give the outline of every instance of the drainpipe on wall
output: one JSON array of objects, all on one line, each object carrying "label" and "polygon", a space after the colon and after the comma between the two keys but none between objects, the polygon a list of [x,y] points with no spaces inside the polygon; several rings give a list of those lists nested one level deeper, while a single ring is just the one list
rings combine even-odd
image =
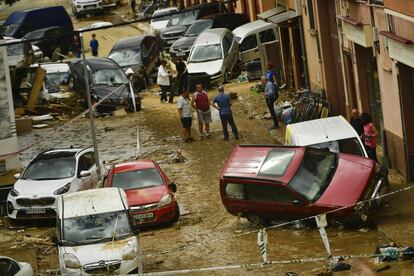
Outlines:
[{"label": "drainpipe on wall", "polygon": [[298,16],[298,20],[300,35],[300,39],[302,54],[302,62],[304,70],[304,81],[305,81],[304,85],[306,89],[310,89],[309,76],[308,67],[307,62],[305,45],[304,34],[302,18],[302,1],[300,0],[295,0],[295,4],[296,14]]}]

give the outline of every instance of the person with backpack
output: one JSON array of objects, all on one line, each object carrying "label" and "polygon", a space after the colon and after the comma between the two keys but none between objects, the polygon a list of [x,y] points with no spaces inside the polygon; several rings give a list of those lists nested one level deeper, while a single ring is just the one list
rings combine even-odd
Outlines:
[{"label": "person with backpack", "polygon": [[197,115],[198,119],[200,136],[202,139],[205,135],[204,134],[204,125],[205,127],[205,133],[207,138],[211,137],[210,130],[210,126],[209,126],[212,121],[211,116],[210,103],[208,97],[207,92],[203,90],[203,88],[202,84],[197,84],[196,87],[196,91],[193,95],[191,102],[191,106],[197,111]]}]

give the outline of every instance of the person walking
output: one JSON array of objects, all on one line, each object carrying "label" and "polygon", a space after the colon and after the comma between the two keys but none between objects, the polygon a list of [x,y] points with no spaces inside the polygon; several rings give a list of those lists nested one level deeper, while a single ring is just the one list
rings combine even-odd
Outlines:
[{"label": "person walking", "polygon": [[96,57],[98,56],[99,43],[97,39],[96,40],[96,36],[97,35],[93,34],[91,36],[90,46],[92,53],[93,56]]},{"label": "person walking", "polygon": [[187,142],[191,142],[194,140],[191,134],[192,118],[192,114],[190,105],[189,92],[188,90],[184,90],[180,96],[179,97],[177,103],[178,112],[183,128],[183,133],[184,141]]},{"label": "person walking", "polygon": [[264,88],[264,92],[262,94],[266,100],[266,104],[268,108],[272,118],[274,122],[272,129],[276,129],[279,128],[279,124],[274,108],[274,103],[277,99],[278,97],[278,93],[272,81],[268,79],[266,75],[265,75],[261,77],[261,83]]},{"label": "person walking", "polygon": [[[207,92],[203,90],[203,88],[202,84],[197,84],[196,87],[196,91],[193,95],[191,102],[191,106],[197,111],[197,113],[199,128],[200,137],[203,138],[205,136],[208,138],[211,136],[210,131],[210,123],[212,122],[211,115],[210,105],[208,97]],[[204,125],[205,127],[205,135],[204,134]]]},{"label": "person walking", "polygon": [[166,60],[162,60],[158,70],[157,83],[160,87],[161,90],[160,103],[167,103],[167,93],[169,89],[170,85],[170,81],[169,78],[170,74],[168,71],[166,66],[167,64]]},{"label": "person walking", "polygon": [[361,118],[363,125],[363,129],[364,131],[362,137],[360,137],[364,139],[364,144],[369,158],[376,161],[378,163],[377,155],[376,154],[377,136],[377,132],[373,124],[371,116],[368,113],[364,112],[361,114]]},{"label": "person walking", "polygon": [[175,66],[176,64],[177,78],[177,91],[179,96],[183,90],[184,89],[188,89],[187,85],[188,77],[188,73],[186,64],[185,64],[181,58],[178,58],[176,61]]},{"label": "person walking", "polygon": [[229,135],[227,127],[227,124],[229,124],[232,130],[234,136],[236,140],[239,140],[239,136],[237,128],[235,124],[231,108],[232,104],[232,102],[230,96],[225,93],[224,92],[224,88],[225,87],[221,86],[218,89],[219,93],[213,100],[211,104],[211,106],[219,110],[219,114],[222,125],[223,130],[224,140],[229,140]]},{"label": "person walking", "polygon": [[[269,62],[267,65],[267,69],[266,74],[267,79],[273,83],[275,87],[278,88],[278,85],[277,80],[275,74],[273,70],[273,64]],[[275,89],[277,90],[279,89]]]},{"label": "person walking", "polygon": [[350,123],[355,130],[358,134],[358,136],[360,136],[364,134],[364,125],[362,121],[361,117],[357,108],[353,108],[352,111],[352,116],[350,122]]}]

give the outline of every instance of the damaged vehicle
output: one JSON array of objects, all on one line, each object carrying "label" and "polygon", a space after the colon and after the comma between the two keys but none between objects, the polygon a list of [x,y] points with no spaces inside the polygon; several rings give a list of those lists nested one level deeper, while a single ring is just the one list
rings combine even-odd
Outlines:
[{"label": "damaged vehicle", "polygon": [[[141,99],[139,95],[134,92],[125,73],[117,63],[111,59],[107,58],[88,58],[87,61],[88,75],[90,86],[92,103],[95,103],[105,98],[96,108],[99,113],[108,113],[117,109],[118,107],[125,108],[131,111],[134,111],[134,102],[132,96],[135,98],[135,106],[137,111],[141,109]],[[86,100],[86,91],[84,69],[83,61],[80,58],[68,64],[71,70],[73,82],[73,90]]]},{"label": "damaged vehicle", "polygon": [[125,190],[131,210],[132,217],[135,225],[140,226],[148,226],[172,223],[177,221],[179,217],[179,207],[174,194],[176,191],[176,184],[169,181],[166,175],[155,161],[151,160],[143,160],[134,162],[115,165],[112,167],[108,175],[108,180],[105,187],[118,187]]},{"label": "damaged vehicle", "polygon": [[[150,33],[153,34],[159,34],[159,32],[166,28],[170,18],[171,14],[176,12],[178,11],[178,7],[167,7],[169,8],[164,8],[154,11],[151,17],[152,17],[150,24]],[[153,18],[156,17],[158,18]]]},{"label": "damaged vehicle", "polygon": [[327,214],[329,219],[337,219],[345,221],[365,221],[370,203],[353,206],[359,201],[366,200],[375,203],[379,195],[383,194],[386,184],[382,176],[375,173],[375,161],[362,157],[346,154],[337,154],[324,150],[307,147],[297,147],[262,145],[240,145],[234,149],[225,165],[220,178],[220,191],[223,204],[228,212],[234,215],[240,215],[253,222],[268,225],[273,219],[284,220],[303,218],[343,208],[339,211]]},{"label": "damaged vehicle", "polygon": [[58,249],[59,266],[61,275],[114,275],[139,274],[143,273],[141,250],[139,241],[138,230],[131,225],[129,207],[125,192],[119,188],[106,188],[79,192],[61,196],[58,201],[56,236],[52,238]]},{"label": "damaged vehicle", "polygon": [[45,78],[43,84],[43,90],[48,94],[53,97],[54,96],[59,97],[57,93],[61,91],[61,86],[64,85],[68,86],[71,80],[71,77],[69,65],[66,63],[47,63],[43,64],[40,64],[40,67],[46,71]]},{"label": "damaged vehicle", "polygon": [[60,195],[77,191],[89,189],[95,187],[98,181],[98,177],[95,162],[95,157],[93,149],[89,148],[81,149],[64,149],[48,150],[43,152],[38,155],[27,165],[22,174],[15,175],[17,180],[7,197],[7,214],[9,218],[17,220],[22,219],[34,219],[53,218],[56,214],[56,200]]},{"label": "damaged vehicle", "polygon": [[32,267],[29,263],[23,262],[18,262],[14,260],[11,258],[4,256],[0,256],[0,275],[9,276],[33,276],[34,274]]},{"label": "damaged vehicle", "polygon": [[7,58],[8,66],[12,68],[19,68],[27,66],[31,64],[40,62],[43,58],[43,53],[38,46],[33,45],[29,42],[25,41],[24,43],[21,39],[11,39],[9,38],[4,40],[9,43],[20,42],[20,43],[8,45],[6,49],[7,53]]}]

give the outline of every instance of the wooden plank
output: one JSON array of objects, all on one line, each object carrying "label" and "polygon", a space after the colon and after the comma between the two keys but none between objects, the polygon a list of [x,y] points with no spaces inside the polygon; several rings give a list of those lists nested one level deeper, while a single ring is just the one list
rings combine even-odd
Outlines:
[{"label": "wooden plank", "polygon": [[45,77],[46,71],[43,69],[39,67],[36,72],[36,75],[35,80],[28,99],[28,110],[34,111],[36,105],[37,105],[39,97],[43,88],[43,82]]}]

